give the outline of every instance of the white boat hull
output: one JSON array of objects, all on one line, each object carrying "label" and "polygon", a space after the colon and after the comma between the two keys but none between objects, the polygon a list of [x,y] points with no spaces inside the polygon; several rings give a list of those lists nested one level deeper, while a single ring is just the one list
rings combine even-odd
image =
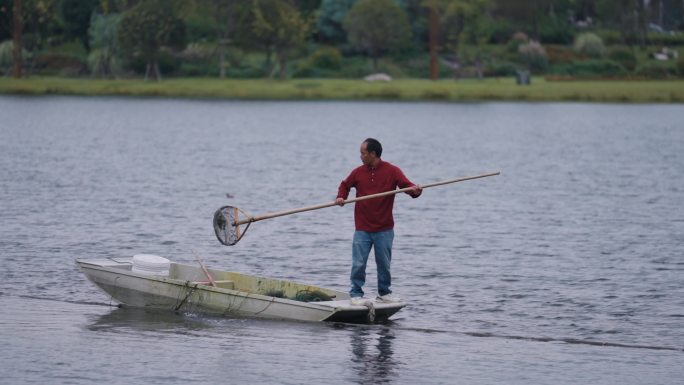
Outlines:
[{"label": "white boat hull", "polygon": [[[288,281],[265,278],[217,270],[209,270],[218,287],[210,287],[200,267],[171,263],[169,277],[147,275],[131,271],[132,263],[131,258],[114,258],[110,259],[80,259],[76,261],[87,278],[118,302],[126,306],[206,313],[223,315],[313,321],[379,322],[384,321],[405,306],[405,303],[385,303],[368,301],[365,306],[350,305],[348,293]],[[317,302],[305,302],[307,296]]]}]

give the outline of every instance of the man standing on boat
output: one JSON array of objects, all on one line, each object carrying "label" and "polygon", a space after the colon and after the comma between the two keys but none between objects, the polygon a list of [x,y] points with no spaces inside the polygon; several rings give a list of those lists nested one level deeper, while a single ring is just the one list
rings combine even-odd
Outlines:
[{"label": "man standing on boat", "polygon": [[[392,212],[395,194],[388,196],[356,202],[354,214],[355,220],[355,232],[353,238],[351,278],[351,287],[350,294],[352,304],[362,304],[364,292],[362,288],[365,283],[367,262],[371,247],[374,248],[378,283],[378,301],[389,302],[399,302],[398,298],[392,296],[390,267],[392,243],[394,236],[394,224]],[[353,170],[340,184],[336,200],[337,205],[343,206],[350,192],[351,188],[355,188],[357,197],[394,190],[398,188],[414,187],[406,193],[415,198],[421,195],[422,189],[413,183],[405,176],[400,168],[382,160],[382,146],[376,139],[368,138],[362,142],[360,149],[360,157],[363,164]]]}]

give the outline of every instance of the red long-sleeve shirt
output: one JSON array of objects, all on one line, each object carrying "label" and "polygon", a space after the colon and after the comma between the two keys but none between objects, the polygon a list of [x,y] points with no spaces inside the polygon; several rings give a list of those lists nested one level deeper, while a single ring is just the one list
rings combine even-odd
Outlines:
[{"label": "red long-sleeve shirt", "polygon": [[[362,165],[353,170],[339,185],[337,197],[347,200],[351,187],[356,188],[356,197],[359,197],[394,190],[398,187],[403,188],[415,186],[403,173],[400,168],[381,160],[375,167]],[[372,232],[385,231],[393,228],[394,224],[392,212],[395,194],[387,196],[356,202],[354,214],[356,230]],[[414,198],[420,195],[406,192]]]}]

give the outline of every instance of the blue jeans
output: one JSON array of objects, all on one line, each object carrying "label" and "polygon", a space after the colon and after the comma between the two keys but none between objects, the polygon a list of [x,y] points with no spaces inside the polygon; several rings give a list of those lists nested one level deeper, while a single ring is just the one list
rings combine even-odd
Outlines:
[{"label": "blue jeans", "polygon": [[371,247],[374,247],[375,258],[377,269],[378,291],[379,295],[383,295],[390,294],[391,278],[390,270],[391,252],[394,235],[394,231],[392,229],[384,231],[376,232],[355,231],[353,239],[352,254],[351,284],[350,297],[362,297],[364,293],[362,288],[365,283],[366,275],[366,267]]}]

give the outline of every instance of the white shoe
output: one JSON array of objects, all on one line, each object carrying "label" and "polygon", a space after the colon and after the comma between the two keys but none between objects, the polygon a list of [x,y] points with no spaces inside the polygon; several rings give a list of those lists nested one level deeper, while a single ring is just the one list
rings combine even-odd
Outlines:
[{"label": "white shoe", "polygon": [[375,300],[379,302],[391,303],[398,302],[402,302],[402,299],[391,294],[381,295],[383,296],[378,295]]},{"label": "white shoe", "polygon": [[365,304],[368,300],[367,298],[361,297],[352,297],[350,300],[350,304],[354,306],[365,306]]}]

